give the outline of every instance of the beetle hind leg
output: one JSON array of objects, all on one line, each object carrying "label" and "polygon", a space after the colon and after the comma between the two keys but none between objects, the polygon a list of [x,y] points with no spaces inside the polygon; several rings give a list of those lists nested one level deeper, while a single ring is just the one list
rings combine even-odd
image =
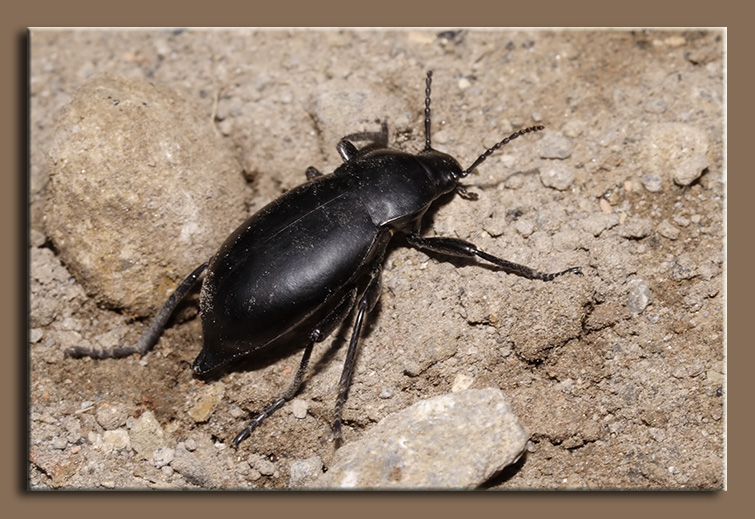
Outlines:
[{"label": "beetle hind leg", "polygon": [[293,381],[282,395],[258,415],[233,439],[232,446],[235,448],[250,435],[252,431],[284,404],[296,395],[301,386],[309,361],[315,343],[321,342],[331,334],[345,319],[351,311],[356,300],[357,290],[355,286],[349,291],[338,304],[309,334],[309,341],[306,347]]},{"label": "beetle hind leg", "polygon": [[141,336],[135,346],[120,346],[109,351],[78,346],[70,348],[65,352],[68,357],[79,358],[86,356],[97,359],[126,357],[136,353],[143,355],[153,347],[162,333],[171,315],[182,300],[196,283],[198,279],[207,267],[209,263],[205,262],[194,270],[174,291],[154,318],[147,329]]}]

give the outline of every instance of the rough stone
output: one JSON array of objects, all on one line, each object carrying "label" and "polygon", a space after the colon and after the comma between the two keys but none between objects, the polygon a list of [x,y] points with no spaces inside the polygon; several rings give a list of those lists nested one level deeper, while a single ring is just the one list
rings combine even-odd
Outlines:
[{"label": "rough stone", "polygon": [[240,165],[212,128],[209,115],[201,112],[186,97],[167,87],[155,85],[144,80],[105,73],[94,77],[78,89],[59,120],[48,162],[50,181],[44,226],[64,262],[90,295],[109,306],[129,309],[140,314],[148,314],[162,304],[172,289],[200,263],[210,257],[224,239],[245,217],[243,178]]},{"label": "rough stone", "polygon": [[525,449],[529,435],[512,412],[502,392],[494,387],[461,391],[423,400],[382,420],[360,440],[339,449],[329,470],[313,483],[312,487],[368,488],[473,488],[482,484],[505,467],[519,459]]},{"label": "rough stone", "polygon": [[652,293],[644,280],[633,280],[629,282],[629,292],[627,296],[627,308],[632,312],[636,314],[642,313],[653,301]]},{"label": "rough stone", "polygon": [[702,129],[685,123],[673,122],[666,122],[653,125],[647,133],[643,143],[643,151],[641,159],[644,168],[655,174],[670,176],[676,184],[686,186],[695,181],[709,165],[708,152],[709,144],[707,135]]},{"label": "rough stone", "polygon": [[542,168],[540,174],[540,179],[544,186],[561,191],[565,191],[571,187],[574,181],[574,174],[570,165],[559,162],[551,163]]},{"label": "rough stone", "polygon": [[[154,451],[163,446],[163,443],[165,434],[163,430],[152,411],[145,411],[138,419],[134,420],[131,425],[129,433],[131,445],[134,450],[145,459],[150,459]],[[131,420],[129,418],[127,425]]]},{"label": "rough stone", "polygon": [[115,429],[121,426],[125,423],[127,416],[127,409],[125,405],[117,402],[113,402],[111,403],[105,403],[99,406],[95,412],[95,417],[98,423],[106,430],[110,430]]},{"label": "rough stone", "polygon": [[202,487],[209,487],[213,486],[211,477],[208,471],[202,462],[198,457],[179,445],[174,451],[174,455],[173,459],[169,464],[175,471],[179,473],[189,482]]}]

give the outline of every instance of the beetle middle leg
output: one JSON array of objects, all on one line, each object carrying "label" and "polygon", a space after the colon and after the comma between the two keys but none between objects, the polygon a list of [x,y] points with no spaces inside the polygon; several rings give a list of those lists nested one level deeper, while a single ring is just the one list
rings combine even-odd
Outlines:
[{"label": "beetle middle leg", "polygon": [[425,238],[415,234],[406,234],[407,241],[416,248],[453,256],[469,258],[478,257],[497,266],[506,273],[516,275],[530,279],[536,279],[546,281],[550,281],[557,277],[568,273],[581,274],[581,267],[574,267],[555,273],[544,273],[523,265],[511,262],[497,257],[480,250],[473,244],[457,238],[441,237],[433,237]]},{"label": "beetle middle leg", "polygon": [[342,424],[342,410],[348,395],[356,363],[359,337],[362,329],[364,316],[368,312],[373,310],[381,295],[381,266],[375,266],[370,272],[371,277],[358,304],[358,309],[342,374],[339,383],[339,391],[336,402],[334,413],[333,430],[334,440],[336,448],[340,446],[342,438],[341,428]]},{"label": "beetle middle leg", "polygon": [[233,447],[237,448],[241,441],[247,438],[251,433],[263,420],[271,415],[285,403],[293,398],[297,393],[301,385],[315,343],[321,342],[331,334],[346,318],[353,308],[357,294],[357,287],[352,287],[337,305],[309,334],[309,341],[306,347],[293,381],[282,395],[251,421],[234,439],[232,443]]}]

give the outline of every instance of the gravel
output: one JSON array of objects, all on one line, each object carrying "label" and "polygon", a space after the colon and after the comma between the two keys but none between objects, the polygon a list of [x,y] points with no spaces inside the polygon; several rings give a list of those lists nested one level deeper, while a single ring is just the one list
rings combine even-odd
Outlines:
[{"label": "gravel", "polygon": [[[526,455],[500,472],[500,461],[470,478],[451,479],[466,469],[465,440],[456,437],[453,449],[426,443],[458,463],[442,473],[451,486],[499,489],[719,489],[724,485],[724,309],[723,38],[722,31],[463,31],[453,39],[430,30],[320,31],[212,30],[33,30],[30,39],[30,198],[29,487],[33,489],[273,489],[306,487],[334,470],[336,459],[386,421],[424,399],[477,391],[502,391],[510,411],[529,433]],[[385,260],[381,301],[367,323],[344,416],[344,447],[335,451],[329,427],[351,322],[316,347],[297,405],[288,404],[264,422],[236,451],[229,446],[236,434],[287,387],[300,360],[300,344],[271,352],[214,378],[196,379],[188,368],[203,344],[195,297],[187,299],[151,353],[115,360],[69,359],[62,352],[75,345],[108,349],[136,339],[163,298],[244,218],[304,180],[309,165],[327,173],[342,162],[334,146],[342,136],[388,124],[391,146],[415,152],[423,147],[424,74],[433,69],[433,144],[466,165],[510,132],[541,121],[547,130],[520,137],[489,158],[464,183],[480,200],[450,199],[426,216],[426,234],[464,238],[492,254],[551,273],[579,265],[583,273],[546,282],[526,280],[467,262],[426,255],[397,243]],[[160,143],[180,143],[182,153],[169,156]]]}]

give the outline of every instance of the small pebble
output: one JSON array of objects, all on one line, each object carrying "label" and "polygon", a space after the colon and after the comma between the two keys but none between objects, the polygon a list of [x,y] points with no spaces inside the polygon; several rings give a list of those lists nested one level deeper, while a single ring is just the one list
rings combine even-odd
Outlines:
[{"label": "small pebble", "polygon": [[188,481],[199,486],[204,487],[212,486],[212,481],[208,471],[204,464],[198,457],[184,448],[177,447],[174,452],[174,458],[170,464],[173,469],[184,477]]},{"label": "small pebble", "polygon": [[131,445],[129,433],[124,429],[106,430],[102,435],[102,450],[106,452],[118,449],[126,449],[131,448]]},{"label": "small pebble", "polygon": [[598,236],[605,230],[617,225],[619,221],[619,217],[615,213],[607,214],[602,212],[593,214],[582,220],[581,224],[583,229],[594,236]]},{"label": "small pebble", "polygon": [[43,330],[39,328],[34,328],[30,330],[29,335],[29,340],[31,344],[34,344],[40,341],[44,334]]},{"label": "small pebble", "polygon": [[163,446],[164,436],[165,434],[163,430],[152,411],[146,411],[137,419],[133,421],[129,434],[131,445],[143,458],[148,459],[156,449]]},{"label": "small pebble", "polygon": [[622,237],[630,239],[638,239],[643,238],[651,234],[652,230],[652,223],[650,219],[634,216],[627,219],[625,223],[619,228],[619,233]]},{"label": "small pebble", "polygon": [[627,298],[627,308],[635,314],[639,314],[643,312],[647,306],[653,302],[652,293],[644,280],[637,279],[629,282],[630,289]]},{"label": "small pebble", "polygon": [[175,452],[174,449],[167,447],[162,447],[155,450],[152,456],[153,461],[156,468],[161,468],[169,464],[173,461]]},{"label": "small pebble", "polygon": [[300,488],[313,481],[322,474],[323,463],[319,456],[314,456],[306,459],[293,461],[290,466],[289,471],[290,475],[289,484],[289,488]]},{"label": "small pebble", "polygon": [[515,228],[518,233],[525,237],[530,236],[534,232],[535,228],[534,224],[531,220],[525,219],[519,219],[515,224]]},{"label": "small pebble", "polygon": [[680,231],[675,227],[667,220],[663,220],[658,227],[658,231],[660,235],[664,237],[672,240],[676,240],[679,236]]},{"label": "small pebble", "polygon": [[384,388],[383,388],[378,396],[379,398],[384,399],[388,399],[392,397],[394,393],[392,389],[388,387]]},{"label": "small pebble", "polygon": [[550,159],[565,159],[571,156],[574,146],[573,141],[569,138],[556,132],[546,132],[539,144],[539,154],[541,158]]},{"label": "small pebble", "polygon": [[303,419],[306,417],[308,409],[308,404],[305,400],[299,399],[295,399],[290,403],[292,414],[298,419]]},{"label": "small pebble", "polygon": [[540,179],[543,185],[560,191],[564,191],[570,188],[574,181],[574,174],[570,165],[565,163],[558,162],[554,162],[541,169],[540,175]]},{"label": "small pebble", "polygon": [[662,180],[661,176],[653,173],[648,173],[643,175],[641,180],[644,187],[647,191],[652,192],[660,192],[662,189]]},{"label": "small pebble", "polygon": [[258,454],[253,454],[248,457],[248,462],[251,468],[258,471],[261,474],[267,476],[274,474],[275,470],[275,464],[265,457]]},{"label": "small pebble", "polygon": [[673,217],[674,223],[675,223],[681,227],[686,227],[690,224],[690,220],[685,217],[681,215],[676,215]]},{"label": "small pebble", "polygon": [[110,430],[118,428],[125,424],[127,417],[127,407],[123,404],[114,402],[112,403],[105,403],[99,406],[95,412],[95,420],[106,430]]}]

